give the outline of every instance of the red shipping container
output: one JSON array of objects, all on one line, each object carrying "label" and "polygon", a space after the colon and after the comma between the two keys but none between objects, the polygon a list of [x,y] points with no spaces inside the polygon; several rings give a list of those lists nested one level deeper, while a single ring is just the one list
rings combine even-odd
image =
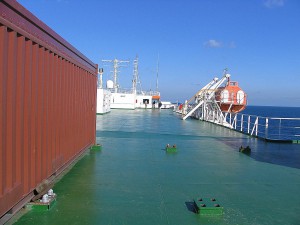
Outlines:
[{"label": "red shipping container", "polygon": [[89,147],[95,143],[97,66],[47,26],[14,0],[1,0],[0,5],[0,217],[4,221],[6,216],[13,214],[18,207],[28,201],[48,183]]}]

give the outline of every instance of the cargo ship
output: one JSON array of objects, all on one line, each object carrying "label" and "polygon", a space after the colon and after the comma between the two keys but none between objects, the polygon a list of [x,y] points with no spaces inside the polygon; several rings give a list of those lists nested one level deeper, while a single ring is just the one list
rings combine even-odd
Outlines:
[{"label": "cargo ship", "polygon": [[[132,224],[299,224],[300,197],[298,193],[300,167],[298,162],[300,141],[295,139],[292,144],[268,142],[254,137],[259,135],[259,119],[247,117],[248,127],[232,116],[232,121],[226,121],[232,128],[240,124],[241,131],[246,127],[247,135],[212,123],[211,121],[181,120],[182,117],[168,110],[150,110],[138,109],[125,111],[115,110],[101,116],[96,116],[97,98],[98,66],[90,60],[14,0],[1,0],[0,5],[0,100],[1,107],[0,114],[0,224]],[[230,94],[220,91],[221,100],[217,100],[211,105],[208,100],[216,93],[207,88],[205,95],[197,94],[194,103],[219,108],[230,102]],[[220,112],[233,116],[236,111],[233,106],[246,103],[238,93],[236,99]],[[204,107],[202,111],[194,109],[199,118],[218,119],[213,113],[208,118]],[[264,118],[266,122],[263,134],[270,135],[272,123],[270,118]],[[250,146],[248,154],[239,152],[242,146]],[[214,79],[210,85],[215,88],[220,82]],[[221,81],[228,82],[228,76],[226,72]],[[160,99],[160,95],[153,94],[151,100]],[[284,124],[280,118],[280,127]]]}]

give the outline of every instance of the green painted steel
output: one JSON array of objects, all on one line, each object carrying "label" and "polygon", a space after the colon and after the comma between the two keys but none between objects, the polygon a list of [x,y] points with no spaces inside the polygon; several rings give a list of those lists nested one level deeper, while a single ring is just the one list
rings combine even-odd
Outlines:
[{"label": "green painted steel", "polygon": [[49,202],[47,203],[40,202],[40,200],[26,204],[26,208],[32,210],[40,212],[43,211],[47,211],[51,209],[54,205],[56,201],[56,197],[52,197],[54,198],[50,198]]},{"label": "green painted steel", "polygon": [[219,202],[214,198],[196,198],[198,199],[194,200],[196,211],[196,212],[202,216],[219,216],[223,215],[224,211],[223,208]]},{"label": "green painted steel", "polygon": [[250,155],[251,153],[251,148],[249,146],[245,147],[241,146],[239,149],[239,152],[243,153],[247,155]]},{"label": "green painted steel", "polygon": [[166,152],[177,152],[177,147],[166,147]]},{"label": "green painted steel", "polygon": [[97,144],[93,146],[89,149],[93,151],[98,151],[102,149],[102,148],[101,144]]},{"label": "green painted steel", "polygon": [[[111,224],[140,225],[166,224],[179,225],[210,224],[214,225],[253,224],[265,225],[274,224],[300,224],[300,197],[299,193],[300,181],[300,170],[256,160],[252,157],[261,153],[259,149],[265,149],[271,146],[274,151],[280,149],[286,151],[292,146],[296,149],[299,145],[286,145],[269,143],[205,122],[190,119],[183,121],[175,114],[170,111],[148,110],[135,110],[125,111],[113,110],[108,114],[97,117],[97,142],[103,146],[102,151],[90,151],[52,188],[57,195],[57,201],[51,210],[44,212],[38,212],[30,211],[16,221],[16,224],[92,224],[107,225]],[[224,209],[224,214],[220,216],[204,216],[197,214],[193,208],[193,200],[196,196],[212,198],[216,198]],[[175,143],[181,149],[175,154],[166,154],[165,147],[166,143]],[[251,147],[251,156],[239,153],[238,148],[242,145]]]}]

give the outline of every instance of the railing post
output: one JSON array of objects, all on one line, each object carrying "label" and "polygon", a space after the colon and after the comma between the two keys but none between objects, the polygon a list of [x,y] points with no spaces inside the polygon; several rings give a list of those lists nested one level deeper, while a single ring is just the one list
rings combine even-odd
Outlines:
[{"label": "railing post", "polygon": [[251,133],[252,136],[255,130],[255,135],[257,136],[258,131],[257,133],[258,125],[258,118],[257,116],[253,126]]},{"label": "railing post", "polygon": [[241,116],[241,126],[240,131],[243,131],[243,113]]},{"label": "railing post", "polygon": [[248,115],[248,132],[247,132],[249,135],[250,131],[250,117],[252,116]]},{"label": "railing post", "polygon": [[258,134],[258,117],[257,117],[255,122],[256,126],[256,137]]},{"label": "railing post", "polygon": [[227,114],[222,112],[221,112],[223,115],[223,119],[222,123],[223,125],[226,121]]},{"label": "railing post", "polygon": [[269,138],[268,137],[268,120],[270,119],[266,118],[265,125],[265,139]]},{"label": "railing post", "polygon": [[281,136],[281,118],[278,120],[280,121],[279,126],[279,140]]},{"label": "railing post", "polygon": [[235,114],[234,119],[234,129],[236,129],[237,125],[237,114]]}]

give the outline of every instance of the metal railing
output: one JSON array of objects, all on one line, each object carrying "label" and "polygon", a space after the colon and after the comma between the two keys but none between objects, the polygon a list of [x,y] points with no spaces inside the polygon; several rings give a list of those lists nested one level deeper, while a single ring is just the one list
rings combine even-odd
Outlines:
[{"label": "metal railing", "polygon": [[137,94],[142,95],[158,96],[160,96],[160,92],[158,91],[145,91],[137,90]]},{"label": "metal railing", "polygon": [[109,89],[111,93],[116,93],[129,94],[133,94],[133,90],[132,89],[118,88],[117,90],[113,89]]},{"label": "metal railing", "polygon": [[[131,88],[118,88],[117,91],[114,89],[108,89],[112,92],[110,93],[118,93],[127,94],[131,94],[135,93],[133,89]],[[142,91],[138,90],[137,89],[136,94],[141,95],[157,96],[160,96],[160,92],[156,91]]]},{"label": "metal railing", "polygon": [[300,118],[286,118],[268,117],[264,117],[253,115],[234,113],[225,114],[225,120],[231,125],[232,129],[254,136],[268,140],[275,141],[283,141],[296,140],[300,140]]}]

